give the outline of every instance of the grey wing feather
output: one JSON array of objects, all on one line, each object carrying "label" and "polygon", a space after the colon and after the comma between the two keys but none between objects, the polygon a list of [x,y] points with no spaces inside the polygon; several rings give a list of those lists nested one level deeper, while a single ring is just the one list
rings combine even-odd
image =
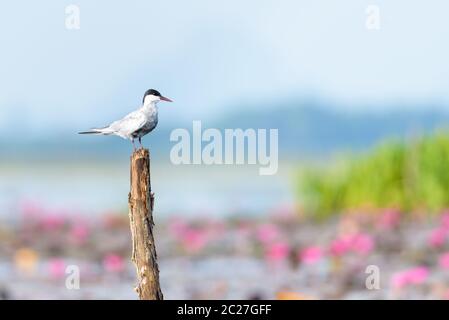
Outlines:
[{"label": "grey wing feather", "polygon": [[132,112],[126,116],[122,119],[114,122],[108,128],[114,131],[121,135],[130,135],[137,130],[138,130],[143,127],[146,121],[145,117],[139,112]]}]

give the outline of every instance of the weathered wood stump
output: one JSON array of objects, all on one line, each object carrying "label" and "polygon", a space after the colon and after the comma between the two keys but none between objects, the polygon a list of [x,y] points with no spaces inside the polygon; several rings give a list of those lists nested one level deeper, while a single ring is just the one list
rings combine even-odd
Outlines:
[{"label": "weathered wood stump", "polygon": [[141,300],[163,300],[163,295],[160,288],[156,249],[153,234],[153,228],[154,224],[153,219],[154,196],[151,191],[150,172],[150,165],[149,150],[141,148],[133,152],[131,159],[129,205],[129,211],[130,225],[132,237],[132,260],[136,267],[138,284],[135,289]]}]

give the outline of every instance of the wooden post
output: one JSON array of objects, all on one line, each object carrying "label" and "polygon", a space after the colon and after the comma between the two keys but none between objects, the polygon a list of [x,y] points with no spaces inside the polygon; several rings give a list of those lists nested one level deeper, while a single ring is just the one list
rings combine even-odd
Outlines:
[{"label": "wooden post", "polygon": [[130,225],[132,236],[132,260],[136,267],[138,284],[135,289],[141,300],[162,300],[163,297],[159,282],[159,271],[157,263],[157,257],[153,234],[153,214],[154,196],[151,191],[150,174],[150,167],[149,150],[141,148],[133,152],[131,159],[129,205],[129,211]]}]

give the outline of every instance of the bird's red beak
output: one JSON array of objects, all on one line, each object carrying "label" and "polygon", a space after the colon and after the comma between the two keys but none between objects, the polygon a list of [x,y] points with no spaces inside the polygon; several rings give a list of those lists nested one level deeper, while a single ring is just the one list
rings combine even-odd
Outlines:
[{"label": "bird's red beak", "polygon": [[170,102],[174,102],[172,100],[166,97],[162,96],[160,96],[160,99],[164,101]]}]

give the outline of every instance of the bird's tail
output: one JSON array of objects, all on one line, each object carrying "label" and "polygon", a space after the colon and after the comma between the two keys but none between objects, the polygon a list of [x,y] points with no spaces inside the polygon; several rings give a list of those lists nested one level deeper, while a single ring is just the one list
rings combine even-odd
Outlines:
[{"label": "bird's tail", "polygon": [[79,133],[77,134],[93,134],[108,135],[112,134],[112,131],[107,127],[103,128],[95,128],[88,131],[77,132]]}]

